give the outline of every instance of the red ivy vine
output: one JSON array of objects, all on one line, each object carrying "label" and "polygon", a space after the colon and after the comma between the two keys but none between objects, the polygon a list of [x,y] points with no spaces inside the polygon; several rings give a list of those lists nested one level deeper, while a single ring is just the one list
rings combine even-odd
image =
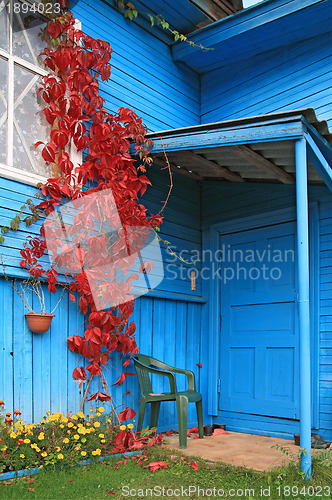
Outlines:
[{"label": "red ivy vine", "polygon": [[[150,215],[138,199],[151,183],[145,175],[145,165],[151,161],[148,155],[151,144],[146,138],[147,130],[138,116],[130,109],[120,108],[116,114],[110,114],[104,107],[104,101],[99,92],[99,80],[107,81],[111,73],[110,61],[112,50],[108,42],[92,38],[74,27],[74,17],[68,12],[49,22],[45,33],[50,40],[49,46],[44,50],[45,64],[50,70],[50,74],[44,77],[39,91],[45,104],[44,115],[51,128],[50,139],[47,143],[37,142],[35,147],[42,147],[41,154],[46,163],[51,164],[56,175],[48,180],[40,189],[45,199],[34,208],[48,217],[59,205],[110,189],[113,194],[122,226],[120,230],[126,232],[126,227],[158,228],[162,221],[161,215]],[[87,319],[84,335],[74,335],[68,338],[68,348],[87,360],[86,372],[83,366],[78,366],[73,373],[74,378],[87,383],[82,402],[82,409],[85,400],[110,401],[111,397],[106,387],[103,369],[107,366],[112,351],[117,351],[124,357],[137,352],[135,337],[135,322],[128,323],[134,307],[134,299],[107,310],[97,310],[86,273],[98,265],[101,253],[108,251],[108,241],[98,236],[89,240],[89,246],[82,249],[79,245],[72,245],[70,256],[73,261],[79,261],[83,267],[77,274],[66,271],[71,300],[75,300],[75,293],[79,295],[78,306]],[[21,266],[29,269],[31,276],[46,278],[50,292],[54,293],[62,277],[55,267],[46,270],[39,261],[46,251],[45,223],[40,230],[40,237],[29,238],[21,251],[22,258]],[[71,144],[86,154],[83,163],[75,166],[71,160],[68,149]],[[93,377],[100,377],[99,390],[90,396],[89,389]],[[114,385],[121,385],[130,373],[123,372]],[[129,154],[133,143],[141,165]],[[125,253],[126,244],[118,245],[117,254]],[[59,253],[58,264],[68,258],[68,254]],[[55,247],[60,245],[55,231],[53,243]],[[144,239],[142,235],[136,245],[138,250]],[[136,276],[127,276],[126,281],[130,284]],[[102,214],[101,225],[108,215]],[[124,368],[130,362],[126,359],[123,363]],[[83,229],[75,225],[76,231]],[[120,241],[128,242],[126,237]]]}]

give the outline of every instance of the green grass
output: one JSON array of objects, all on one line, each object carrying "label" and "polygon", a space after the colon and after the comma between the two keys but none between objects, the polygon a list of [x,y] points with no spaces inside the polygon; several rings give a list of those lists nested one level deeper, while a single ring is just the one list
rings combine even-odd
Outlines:
[{"label": "green grass", "polygon": [[[188,486],[195,486],[205,490],[211,488],[221,489],[225,492],[223,497],[216,495],[209,498],[268,498],[275,500],[279,498],[328,498],[332,496],[332,465],[330,460],[323,460],[324,456],[315,458],[313,464],[313,478],[309,481],[304,481],[295,462],[291,462],[287,467],[276,468],[271,472],[264,473],[218,463],[211,463],[199,458],[191,458],[183,462],[184,457],[180,452],[167,450],[160,447],[156,447],[148,451],[149,460],[138,466],[129,457],[126,465],[121,464],[118,469],[111,468],[118,459],[83,467],[75,467],[58,470],[43,471],[33,476],[34,482],[28,482],[30,478],[8,481],[12,484],[0,483],[0,499],[39,499],[70,500],[87,499],[96,500],[105,498],[128,499],[157,498],[157,494],[146,496],[137,490],[156,487],[165,488],[164,495],[160,494],[158,498],[185,498],[185,493],[178,496],[167,494],[167,489],[174,490],[182,487],[187,490],[189,499],[208,498],[194,492],[189,496]],[[152,472],[143,466],[152,461],[169,461],[169,468]],[[318,495],[313,495],[311,491],[306,490],[306,494],[301,494],[301,488],[311,486],[316,487]],[[289,496],[283,493],[285,485],[293,488]],[[261,496],[261,488],[265,489],[266,494],[270,488],[270,495]],[[194,463],[199,466],[196,472],[189,464]],[[251,497],[247,490],[255,490],[255,496]],[[230,489],[235,490],[235,495],[229,496]],[[136,495],[128,493],[128,489],[136,491]],[[327,495],[330,486],[331,493]]]}]

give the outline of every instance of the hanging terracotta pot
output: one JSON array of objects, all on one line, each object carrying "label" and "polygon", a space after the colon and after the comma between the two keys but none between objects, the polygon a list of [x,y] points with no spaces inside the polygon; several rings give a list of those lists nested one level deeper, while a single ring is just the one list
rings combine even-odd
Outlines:
[{"label": "hanging terracotta pot", "polygon": [[31,313],[27,313],[25,314],[28,324],[28,325],[31,331],[35,333],[44,333],[50,328],[51,322],[53,318],[56,315],[52,314],[47,314]]}]

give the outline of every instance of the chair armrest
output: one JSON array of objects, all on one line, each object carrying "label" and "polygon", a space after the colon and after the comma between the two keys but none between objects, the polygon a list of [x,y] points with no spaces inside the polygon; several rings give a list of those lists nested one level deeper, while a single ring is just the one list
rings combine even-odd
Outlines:
[{"label": "chair armrest", "polygon": [[170,385],[170,389],[172,394],[177,392],[176,380],[174,374],[170,371],[165,370],[156,368],[149,367],[141,363],[137,360],[135,360],[135,363],[139,364],[141,369],[150,373],[160,375],[166,376],[169,380]]},{"label": "chair armrest", "polygon": [[191,390],[196,391],[195,378],[195,377],[194,373],[190,370],[179,369],[177,368],[172,368],[171,371],[175,373],[178,373],[186,375],[188,380],[188,390]]}]

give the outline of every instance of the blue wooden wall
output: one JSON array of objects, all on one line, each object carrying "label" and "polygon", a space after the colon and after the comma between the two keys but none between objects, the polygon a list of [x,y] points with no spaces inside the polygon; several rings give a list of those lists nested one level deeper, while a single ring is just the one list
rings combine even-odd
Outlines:
[{"label": "blue wooden wall", "polygon": [[79,0],[72,8],[74,15],[82,24],[82,30],[87,34],[95,38],[100,38],[109,42],[113,50],[111,62],[112,66],[112,73],[110,81],[106,83],[101,83],[101,94],[106,100],[106,108],[113,113],[121,106],[133,109],[142,117],[149,130],[154,131],[180,127],[199,123],[199,76],[183,64],[173,64],[170,47],[135,23],[125,19],[122,13],[117,11],[101,0]]},{"label": "blue wooden wall", "polygon": [[[70,410],[77,411],[79,402],[78,388],[72,376],[72,372],[78,361],[78,356],[67,349],[66,340],[69,335],[84,333],[83,316],[78,313],[77,306],[65,296],[56,311],[50,331],[40,335],[31,333],[25,321],[23,304],[2,276],[0,282],[0,399],[5,399],[7,410],[20,409],[27,421],[40,419],[46,410],[66,412]],[[132,319],[137,323],[137,343],[142,352],[164,360],[168,363],[193,370],[197,377],[198,385],[207,372],[207,365],[204,361],[205,351],[201,336],[202,301],[200,280],[197,281],[196,291],[191,290],[188,266],[170,256],[164,247],[163,252],[165,278],[153,296],[138,298]],[[165,219],[160,236],[171,243],[173,250],[177,253],[184,251],[183,256],[190,258],[191,251],[201,251],[200,206],[200,186],[196,182],[175,174],[172,196],[164,214]],[[34,188],[18,184],[11,180],[0,179],[0,225],[7,224],[16,214],[27,198],[35,192]],[[26,236],[30,233],[38,234],[40,223],[27,229],[23,223],[21,231],[9,233],[0,248],[0,252],[6,265],[6,275],[23,278],[24,274],[19,266],[20,257],[19,251]],[[159,211],[166,197],[170,180],[167,172],[156,165],[149,174],[154,187],[149,189],[146,197],[148,207],[155,212]],[[129,377],[124,385],[112,387],[114,397],[137,410],[140,394],[136,377]],[[160,429],[176,426],[175,404],[167,403],[161,408]],[[122,367],[119,357],[116,352],[110,364],[116,368],[107,376],[110,386],[116,380]],[[47,310],[52,310],[60,295],[50,296],[46,290]],[[158,393],[167,388],[164,381],[154,380],[154,391]],[[194,404],[188,414],[190,426],[195,424]],[[179,377],[179,388],[185,389],[185,381]],[[203,361],[202,370],[196,365]],[[128,388],[131,395],[123,396]],[[127,371],[134,371],[133,366],[129,366]]]},{"label": "blue wooden wall", "polygon": [[318,118],[326,120],[332,125],[331,89],[331,67],[332,63],[331,34],[324,34],[319,36],[291,45],[261,53],[244,61],[235,62],[206,73],[202,74],[201,117],[201,123],[208,123],[295,109],[310,107],[314,108]]},{"label": "blue wooden wall", "polygon": [[[332,196],[326,188],[311,186],[309,191],[310,195],[310,201],[318,203],[319,221],[319,271],[318,275],[319,305],[318,318],[311,318],[318,323],[319,364],[318,387],[319,412],[317,428],[326,439],[332,439],[332,302],[331,298],[332,286]],[[295,186],[261,185],[255,184],[231,185],[226,183],[204,182],[202,190],[202,222],[204,229],[220,222],[234,220],[251,215],[265,214],[280,209],[290,209],[295,215]],[[294,421],[260,416],[220,411],[219,417],[229,428],[237,431],[280,435],[291,437],[293,433],[299,432],[299,423]]]}]

